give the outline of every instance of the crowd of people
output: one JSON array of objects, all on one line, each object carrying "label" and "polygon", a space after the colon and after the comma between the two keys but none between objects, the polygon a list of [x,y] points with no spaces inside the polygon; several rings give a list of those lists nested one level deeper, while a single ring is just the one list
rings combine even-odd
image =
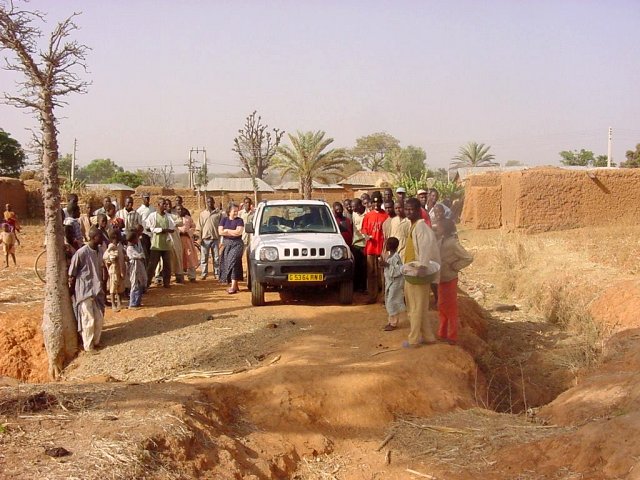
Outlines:
[{"label": "crowd of people", "polygon": [[[109,306],[119,312],[125,297],[131,310],[141,308],[143,294],[154,284],[170,289],[172,276],[176,283],[195,282],[198,267],[201,281],[212,275],[228,287],[227,294],[236,294],[244,275],[242,261],[244,250],[249,240],[243,225],[253,220],[253,201],[247,196],[240,207],[232,203],[224,211],[211,196],[206,198],[205,207],[194,219],[180,196],[175,197],[175,206],[169,198],[159,198],[152,207],[149,194],[142,194],[142,204],[135,210],[133,197],[125,198],[123,208],[119,209],[110,197],[105,197],[101,207],[94,211],[87,205],[81,213],[77,195],[71,194],[62,212],[70,291],[84,349],[93,353],[99,347],[105,308]],[[376,303],[382,291],[388,316],[384,331],[394,331],[407,317],[409,325],[408,339],[402,346],[412,347],[444,341],[454,345],[458,338],[457,290],[458,272],[472,262],[472,257],[459,243],[451,207],[440,201],[437,189],[419,190],[415,197],[408,197],[404,188],[400,187],[394,191],[389,188],[333,204],[333,212],[343,237],[354,256],[354,290],[366,295],[366,303]],[[0,231],[0,242],[7,267],[11,256],[15,265],[15,247],[19,242],[20,224],[10,204],[6,204]],[[429,310],[431,294],[438,311],[439,325],[436,332]]]},{"label": "crowd of people", "polygon": [[[168,198],[159,198],[153,207],[150,202],[150,195],[143,193],[141,206],[135,210],[133,197],[126,197],[123,209],[118,209],[110,197],[105,197],[101,207],[93,212],[89,206],[81,214],[77,195],[71,194],[62,212],[65,231],[65,250],[68,262],[69,288],[85,352],[94,352],[99,348],[105,308],[110,305],[115,312],[119,311],[124,298],[129,297],[128,309],[141,308],[143,295],[154,283],[170,289],[172,276],[178,284],[197,281],[196,270],[200,266],[200,279],[204,281],[210,273],[209,257],[212,261],[212,274],[229,287],[228,294],[239,292],[238,281],[243,280],[242,255],[247,238],[244,234],[244,222],[251,221],[253,206],[250,198],[245,198],[241,209],[233,203],[224,211],[217,207],[213,197],[206,197],[206,206],[194,221],[181,196],[175,197],[175,206]],[[196,240],[200,240],[200,256],[197,250]]]},{"label": "crowd of people", "polygon": [[[410,328],[408,340],[402,345],[407,348],[444,341],[456,345],[458,338],[457,288],[458,272],[470,264],[474,258],[458,242],[456,225],[451,206],[439,201],[439,192],[435,189],[419,189],[415,197],[408,197],[404,188],[400,187],[394,192],[389,188],[369,194],[365,192],[358,198],[333,203],[333,211],[343,237],[352,250],[354,259],[354,291],[366,294],[366,303],[377,303],[380,292],[384,291],[384,301],[388,314],[388,321],[383,330],[394,331],[407,316]],[[436,333],[429,310],[431,293],[438,311],[439,325]]]}]

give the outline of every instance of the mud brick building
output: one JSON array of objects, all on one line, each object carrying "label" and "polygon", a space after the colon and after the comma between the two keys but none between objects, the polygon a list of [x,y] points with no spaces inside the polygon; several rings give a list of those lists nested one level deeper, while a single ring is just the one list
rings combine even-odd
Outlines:
[{"label": "mud brick building", "polygon": [[640,223],[640,169],[599,168],[563,168],[541,167],[506,172],[492,171],[468,176],[465,182],[465,202],[461,222],[464,226],[481,229],[501,228],[531,232],[549,231],[619,223],[623,224]]}]

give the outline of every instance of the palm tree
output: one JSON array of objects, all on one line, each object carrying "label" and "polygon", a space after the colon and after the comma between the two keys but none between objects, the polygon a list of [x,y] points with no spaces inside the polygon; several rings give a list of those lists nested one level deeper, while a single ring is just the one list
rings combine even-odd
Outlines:
[{"label": "palm tree", "polygon": [[460,147],[458,155],[453,158],[452,168],[473,167],[487,167],[500,165],[494,161],[495,156],[488,153],[490,146],[485,146],[485,144],[479,144],[476,142],[469,142],[467,145]]},{"label": "palm tree", "polygon": [[274,158],[272,166],[280,170],[283,177],[288,174],[296,176],[300,182],[299,190],[305,199],[311,198],[313,180],[318,180],[328,183],[332,177],[342,176],[342,169],[348,162],[348,157],[345,149],[334,149],[324,152],[325,148],[333,142],[332,138],[324,138],[325,131],[309,132],[297,132],[296,136],[288,135],[291,145],[279,146],[277,154]]}]

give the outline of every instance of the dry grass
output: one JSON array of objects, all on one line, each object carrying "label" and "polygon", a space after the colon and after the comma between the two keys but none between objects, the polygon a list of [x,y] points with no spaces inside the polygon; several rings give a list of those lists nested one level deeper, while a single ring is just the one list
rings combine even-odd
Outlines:
[{"label": "dry grass", "polygon": [[572,432],[575,428],[543,425],[528,422],[523,416],[496,413],[484,409],[476,408],[467,410],[453,412],[425,419],[409,417],[398,418],[389,431],[395,435],[388,446],[413,461],[433,462],[453,471],[495,472],[497,461],[493,457],[503,448],[516,444],[524,446],[550,436]]},{"label": "dry grass", "polygon": [[571,235],[566,235],[566,244],[569,249],[585,254],[590,261],[615,268],[624,274],[636,274],[640,273],[640,229],[639,225],[628,226],[596,227],[571,231]]},{"label": "dry grass", "polygon": [[309,458],[304,457],[300,462],[297,470],[292,478],[295,480],[337,480],[340,476],[341,471],[343,471],[348,463],[340,456],[336,454],[324,454]]},{"label": "dry grass", "polygon": [[[49,478],[115,480],[130,478],[160,478],[170,480],[184,477],[176,469],[172,461],[164,455],[153,439],[137,431],[141,420],[139,415],[124,414],[116,416],[108,406],[116,391],[126,385],[90,385],[49,384],[0,388],[0,449],[8,455],[20,453],[39,460],[20,467],[24,478]],[[183,421],[165,411],[150,409],[144,413],[144,422],[161,426],[161,437],[178,441],[192,434]],[[71,456],[54,460],[42,455],[45,448],[64,446],[71,452]],[[90,430],[97,426],[103,426],[104,430],[99,429],[88,438],[68,432],[77,428],[79,424]]]},{"label": "dry grass", "polygon": [[481,267],[487,270],[498,294],[527,307],[529,311],[560,327],[569,334],[570,340],[553,354],[557,365],[576,373],[582,369],[594,367],[602,355],[606,342],[615,326],[599,324],[590,313],[590,306],[613,279],[619,279],[621,270],[628,273],[640,271],[640,247],[636,239],[640,231],[640,227],[618,227],[614,229],[588,229],[532,235],[502,233],[491,237],[480,236],[481,241],[470,235],[470,240],[475,243],[476,258]]}]

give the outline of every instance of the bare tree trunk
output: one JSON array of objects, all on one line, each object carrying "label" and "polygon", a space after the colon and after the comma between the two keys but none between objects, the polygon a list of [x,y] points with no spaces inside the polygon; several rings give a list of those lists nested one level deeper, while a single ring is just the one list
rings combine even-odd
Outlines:
[{"label": "bare tree trunk", "polygon": [[254,198],[254,205],[257,205],[258,203],[258,184],[256,176],[253,176],[252,174],[251,179],[253,188]]},{"label": "bare tree trunk", "polygon": [[66,268],[66,261],[64,253],[64,234],[60,206],[60,196],[57,161],[58,157],[58,149],[52,103],[47,98],[45,110],[41,115],[41,120],[43,135],[43,194],[45,221],[45,234],[47,249],[47,265],[42,330],[49,363],[49,374],[54,379],[58,378],[66,362],[72,359],[77,351],[77,328],[71,305]]}]

